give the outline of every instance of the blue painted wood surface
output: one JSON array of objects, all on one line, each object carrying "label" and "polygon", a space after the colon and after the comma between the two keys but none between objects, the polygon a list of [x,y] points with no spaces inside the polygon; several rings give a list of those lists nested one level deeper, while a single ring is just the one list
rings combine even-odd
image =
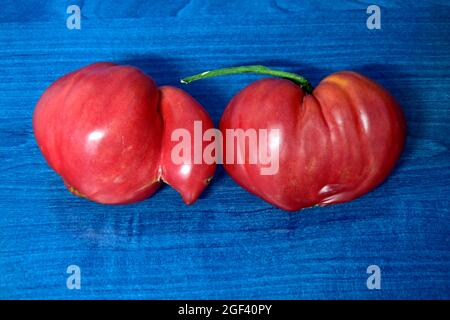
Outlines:
[{"label": "blue painted wood surface", "polygon": [[[296,1],[280,0],[240,1],[235,0],[125,1],[34,1],[2,1],[0,18],[0,298],[52,299],[101,298],[237,298],[312,299],[359,298],[391,299],[402,298],[450,298],[450,227],[449,223],[450,145],[450,5],[448,1],[375,1],[381,8],[381,30],[367,30],[366,25],[368,1]],[[104,206],[75,197],[66,191],[59,177],[47,166],[36,145],[31,126],[32,111],[41,93],[56,77],[100,59],[139,66],[160,84],[177,85],[181,77],[212,68],[256,63],[300,73],[316,84],[329,73],[344,69],[356,70],[373,78],[388,88],[400,102],[407,117],[409,133],[406,148],[396,169],[385,183],[369,194],[351,203],[290,213],[279,210],[243,190],[220,168],[212,184],[194,205],[186,207],[173,189],[165,187],[148,200],[129,206]],[[184,88],[204,105],[217,123],[228,100],[240,89],[258,77],[249,75],[224,77],[198,82]],[[66,7],[78,3],[82,12],[81,30],[67,30],[66,25]],[[381,267],[381,290],[368,290],[366,268],[373,263]],[[66,269],[71,263],[81,267],[81,290],[68,290]]]}]

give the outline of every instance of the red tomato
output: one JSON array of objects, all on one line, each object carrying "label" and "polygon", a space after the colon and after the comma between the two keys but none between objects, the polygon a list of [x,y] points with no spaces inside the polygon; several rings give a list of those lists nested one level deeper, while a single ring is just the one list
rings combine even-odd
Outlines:
[{"label": "red tomato", "polygon": [[252,83],[237,94],[228,105],[220,122],[220,129],[225,137],[226,129],[279,129],[280,133],[276,141],[269,142],[269,146],[275,143],[279,149],[279,169],[274,175],[261,175],[261,168],[268,166],[260,162],[250,165],[247,160],[242,164],[225,162],[224,167],[236,182],[249,191],[276,206],[291,211],[317,205],[326,205],[350,201],[372,190],[386,178],[399,158],[404,145],[406,128],[405,121],[400,107],[389,93],[379,85],[362,75],[352,72],[339,72],[326,77],[310,94],[306,94],[301,87],[286,79],[267,78]]},{"label": "red tomato", "polygon": [[106,63],[95,63],[68,74],[57,80],[44,92],[37,105],[33,117],[33,126],[37,142],[45,158],[51,167],[60,175],[71,192],[94,201],[107,204],[120,204],[140,201],[150,196],[158,189],[161,180],[166,180],[180,193],[187,204],[194,202],[207,185],[215,170],[215,164],[194,164],[190,162],[176,165],[168,159],[167,154],[170,150],[170,128],[184,128],[191,132],[196,120],[202,121],[204,131],[214,126],[206,111],[195,100],[182,90],[170,87],[158,88],[154,81],[137,68]]}]

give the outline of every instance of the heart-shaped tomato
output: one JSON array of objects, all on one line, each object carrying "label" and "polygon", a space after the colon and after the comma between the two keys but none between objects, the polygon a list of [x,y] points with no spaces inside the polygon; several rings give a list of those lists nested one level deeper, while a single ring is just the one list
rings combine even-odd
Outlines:
[{"label": "heart-shaped tomato", "polygon": [[[230,140],[224,139],[225,153],[229,154],[232,149],[234,156],[229,159],[224,158],[224,167],[235,181],[250,192],[283,209],[292,211],[316,205],[326,205],[350,201],[370,191],[382,182],[393,168],[401,153],[404,144],[406,127],[402,111],[392,96],[383,88],[371,80],[355,72],[338,72],[327,77],[313,90],[305,80],[298,76],[286,73],[271,71],[259,66],[227,68],[183,79],[188,82],[202,78],[225,74],[258,71],[293,79],[304,85],[305,89],[288,79],[267,78],[252,83],[233,97],[223,114],[220,123],[220,130],[225,138],[227,131],[256,132],[276,130],[276,135],[268,136],[268,152],[272,155],[272,159],[278,161],[276,170],[270,173],[263,174],[262,168],[267,168],[268,164],[256,156],[258,161],[252,164],[250,158],[261,151],[249,146],[250,134],[230,146]],[[237,158],[239,149],[245,153],[241,164]]]}]

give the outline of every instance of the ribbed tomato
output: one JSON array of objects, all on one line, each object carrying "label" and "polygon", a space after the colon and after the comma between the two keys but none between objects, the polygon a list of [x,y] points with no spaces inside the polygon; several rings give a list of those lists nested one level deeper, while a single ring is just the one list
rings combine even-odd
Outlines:
[{"label": "ribbed tomato", "polygon": [[278,129],[280,134],[268,143],[273,152],[279,152],[279,171],[272,175],[261,175],[261,169],[267,164],[231,163],[225,162],[224,167],[234,180],[246,189],[278,207],[290,211],[317,205],[326,205],[350,201],[370,191],[382,182],[393,168],[401,153],[404,144],[406,127],[404,118],[400,107],[391,95],[379,85],[362,75],[352,72],[338,72],[327,77],[309,94],[292,81],[284,79],[267,78],[252,83],[236,95],[228,105],[220,121],[220,130],[225,134],[226,129]]}]

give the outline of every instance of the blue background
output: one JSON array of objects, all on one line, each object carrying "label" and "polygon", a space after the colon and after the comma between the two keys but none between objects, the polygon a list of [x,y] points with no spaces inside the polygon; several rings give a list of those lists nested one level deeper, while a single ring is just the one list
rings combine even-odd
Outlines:
[{"label": "blue background", "polygon": [[[358,298],[450,298],[450,226],[449,222],[450,162],[450,79],[450,1],[373,1],[381,7],[381,30],[368,30],[366,8],[374,2],[359,1],[215,0],[154,1],[2,1],[0,14],[0,298],[52,299],[109,298],[225,298],[313,299]],[[400,102],[407,117],[409,133],[406,148],[393,174],[376,190],[351,203],[290,213],[279,210],[243,190],[220,167],[212,184],[193,206],[185,206],[177,193],[167,185],[147,201],[127,206],[103,206],[76,197],[67,192],[59,177],[47,166],[34,140],[31,123],[33,109],[40,95],[51,82],[64,74],[95,61],[111,61],[139,66],[160,84],[177,85],[181,77],[213,68],[256,63],[302,74],[315,84],[334,71],[349,69],[364,73],[384,85]],[[228,100],[258,76],[240,75],[201,81],[183,87],[208,110],[217,124]],[[68,4],[79,4],[82,12],[81,30],[67,30],[66,24]],[[81,267],[81,290],[67,290],[66,269],[71,263]],[[366,269],[371,263],[381,267],[381,290],[368,290]]]}]

